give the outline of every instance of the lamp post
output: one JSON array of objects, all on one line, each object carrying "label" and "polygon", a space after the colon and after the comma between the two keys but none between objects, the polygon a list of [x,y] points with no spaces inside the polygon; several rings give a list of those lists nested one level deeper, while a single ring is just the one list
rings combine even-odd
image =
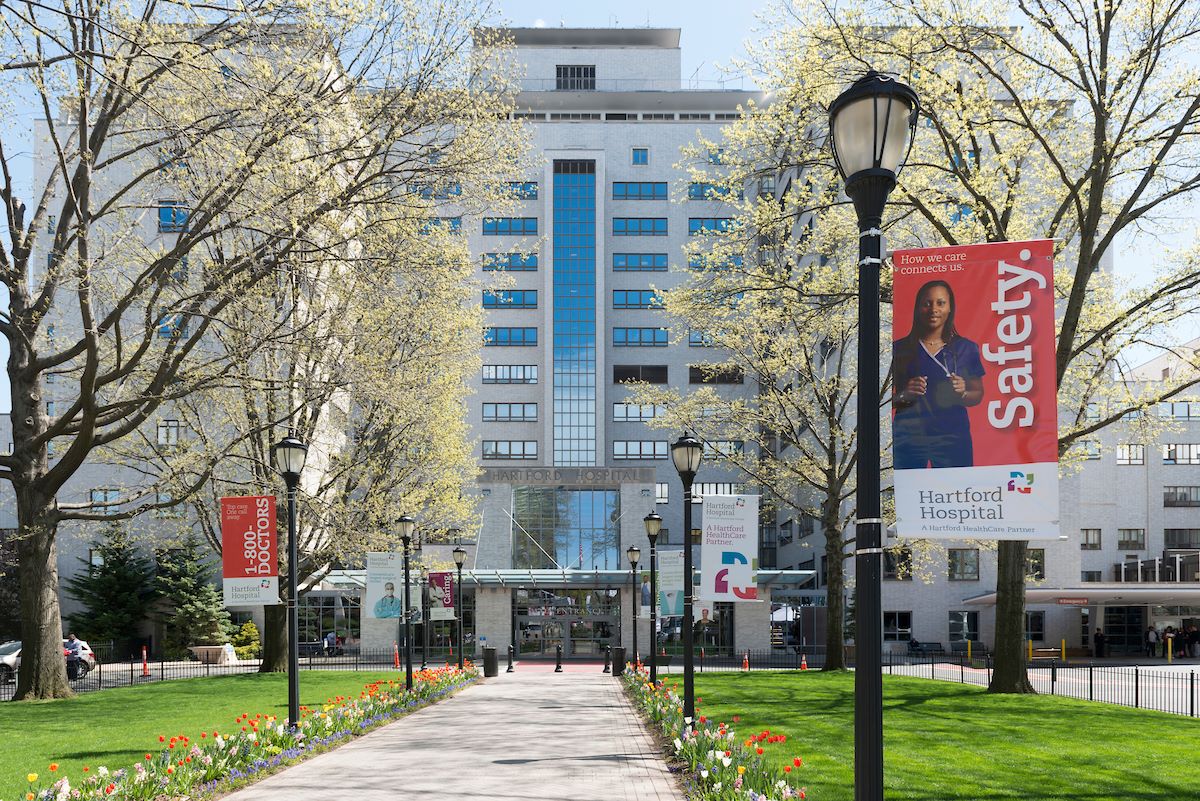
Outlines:
[{"label": "lamp post", "polygon": [[430,609],[431,595],[427,568],[423,565],[420,570],[421,578],[422,608],[422,631],[423,637],[421,667],[422,671],[427,668],[430,637],[429,631],[430,627]]},{"label": "lamp post", "polygon": [[459,546],[452,551],[457,570],[456,595],[456,615],[458,619],[457,641],[458,651],[458,669],[462,669],[464,665],[463,648],[463,627],[465,620],[464,611],[462,607],[462,570],[467,555],[465,549]]},{"label": "lamp post", "polygon": [[631,612],[632,644],[631,651],[635,665],[639,660],[637,629],[637,608],[639,589],[639,585],[637,581],[637,567],[640,556],[640,548],[633,544],[627,550],[627,557],[629,561],[631,570]]},{"label": "lamp post", "polygon": [[657,658],[655,653],[657,649],[657,606],[656,559],[656,541],[662,526],[662,517],[652,510],[644,519],[645,528],[650,547],[649,560],[650,595],[650,638],[651,644],[650,667],[650,676],[652,684],[657,684]]},{"label": "lamp post", "polygon": [[672,461],[681,479],[684,491],[683,495],[684,563],[683,567],[684,581],[684,618],[681,628],[683,649],[684,685],[684,717],[695,718],[693,631],[692,625],[694,584],[692,580],[692,541],[691,532],[692,510],[692,486],[703,456],[703,444],[689,434],[685,434],[671,446]]},{"label": "lamp post", "polygon": [[404,639],[406,679],[406,689],[411,691],[413,687],[411,620],[411,600],[410,555],[416,523],[414,519],[405,515],[399,518],[398,522],[401,539],[403,544],[404,598],[402,615]]},{"label": "lamp post", "polygon": [[301,472],[304,467],[308,446],[294,436],[294,431],[272,446],[271,451],[274,467],[284,479],[287,490],[288,522],[288,586],[287,609],[288,647],[288,725],[294,728],[299,724],[298,651],[298,621],[297,592],[298,552],[296,540],[296,494]]},{"label": "lamp post", "polygon": [[879,290],[882,261],[882,218],[887,199],[910,149],[921,104],[911,88],[871,69],[830,104],[830,136],[835,163],[845,183],[845,192],[854,204],[859,224],[858,363],[857,413],[858,439],[856,507],[856,552],[855,789],[855,801],[883,801],[881,545],[880,474]]}]

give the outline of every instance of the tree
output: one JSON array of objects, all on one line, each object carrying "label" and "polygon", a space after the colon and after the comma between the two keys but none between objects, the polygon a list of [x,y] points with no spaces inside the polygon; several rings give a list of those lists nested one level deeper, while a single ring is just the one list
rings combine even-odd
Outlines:
[{"label": "tree", "polygon": [[[481,57],[472,57],[471,36],[490,11],[475,0],[382,0],[346,7],[305,0],[279,3],[254,0],[228,7],[146,3],[140,8],[108,3],[56,8],[36,5],[7,10],[5,90],[41,108],[47,121],[36,137],[47,158],[29,205],[17,197],[9,164],[17,149],[0,140],[0,198],[9,234],[0,262],[7,303],[0,330],[8,341],[14,451],[0,458],[0,476],[13,485],[17,509],[24,665],[15,698],[49,698],[70,695],[61,658],[56,536],[61,521],[120,519],[179,503],[208,486],[214,462],[196,461],[178,475],[155,474],[140,463],[128,465],[120,500],[55,500],[84,463],[118,459],[131,438],[164,445],[150,432],[160,411],[193,394],[232,386],[237,369],[297,333],[286,323],[259,337],[239,329],[275,290],[306,279],[312,261],[352,257],[383,205],[411,226],[430,215],[428,204],[410,202],[412,183],[438,181],[437,155],[468,132],[496,173],[509,164],[518,138],[510,121],[502,42],[486,30],[475,37]],[[260,422],[263,430],[289,422],[284,415]],[[59,402],[52,417],[43,400],[52,391]],[[255,376],[261,387],[280,378],[278,372]],[[277,410],[298,411],[291,396]],[[265,466],[265,451],[252,453]]]},{"label": "tree", "polygon": [[[1127,414],[1179,394],[1198,381],[1194,369],[1155,384],[1123,381],[1131,349],[1150,347],[1173,352],[1185,363],[1195,365],[1196,355],[1179,348],[1168,323],[1200,308],[1200,262],[1186,252],[1140,287],[1115,286],[1106,261],[1123,236],[1162,229],[1199,185],[1200,75],[1188,49],[1200,33],[1200,8],[1186,0],[1124,2],[1083,7],[1061,0],[963,5],[941,0],[885,0],[855,13],[821,3],[781,2],[765,20],[773,35],[752,57],[782,92],[755,124],[778,143],[783,162],[810,165],[805,140],[821,142],[820,122],[831,98],[869,66],[904,76],[923,99],[924,121],[889,210],[888,237],[891,247],[1044,238],[1058,239],[1056,289],[1061,297],[1056,365],[1060,410],[1060,455],[1069,463],[1076,443]],[[1030,692],[1022,655],[1026,543],[1001,542],[999,548],[996,654],[991,691]],[[813,168],[810,180],[829,181],[829,171]],[[1010,25],[987,27],[993,20],[1007,20]]]},{"label": "tree", "polygon": [[195,645],[217,645],[228,641],[233,629],[228,611],[224,607],[222,597],[210,580],[212,571],[206,560],[207,550],[197,535],[189,531],[178,548],[161,551],[155,583],[159,599],[165,604],[166,608],[160,617],[164,624],[163,654],[168,658],[185,658],[189,655],[188,647]]},{"label": "tree", "polygon": [[79,559],[86,569],[64,582],[68,593],[84,605],[84,611],[70,616],[71,629],[84,639],[106,641],[128,645],[139,638],[139,627],[146,618],[156,596],[153,563],[141,554],[118,523],[107,528],[103,538],[93,544],[92,559]]}]

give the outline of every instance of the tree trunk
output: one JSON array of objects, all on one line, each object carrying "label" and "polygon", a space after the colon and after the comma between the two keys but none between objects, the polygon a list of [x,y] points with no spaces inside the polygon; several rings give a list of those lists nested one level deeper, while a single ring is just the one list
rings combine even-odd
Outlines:
[{"label": "tree trunk", "polygon": [[994,693],[1029,694],[1035,692],[1028,679],[1025,656],[1023,652],[1026,561],[1026,541],[1000,541],[998,549],[996,624],[994,650],[994,668],[988,691]]},{"label": "tree trunk", "polygon": [[826,595],[826,655],[823,670],[829,671],[846,669],[844,638],[845,600],[845,565],[843,551],[843,534],[840,526],[836,509],[831,520],[823,520],[825,539],[825,551],[827,578]]},{"label": "tree trunk", "polygon": [[26,487],[17,491],[17,509],[19,525],[17,548],[20,568],[20,579],[22,663],[13,700],[35,700],[71,697],[75,694],[68,685],[62,640],[63,636],[57,564],[56,527],[53,517],[54,498],[43,498]]},{"label": "tree trunk", "polygon": [[287,632],[287,608],[286,603],[264,606],[263,654],[260,672],[286,672],[288,667]]}]

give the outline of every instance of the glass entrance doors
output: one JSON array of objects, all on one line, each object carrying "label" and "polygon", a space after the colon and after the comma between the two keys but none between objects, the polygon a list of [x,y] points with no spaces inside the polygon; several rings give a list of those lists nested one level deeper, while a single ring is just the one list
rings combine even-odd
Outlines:
[{"label": "glass entrance doors", "polygon": [[606,646],[619,644],[619,597],[615,589],[596,588],[592,589],[552,589],[516,590],[515,621],[519,656],[527,658],[555,658],[557,646],[562,646],[564,658],[602,658]]}]

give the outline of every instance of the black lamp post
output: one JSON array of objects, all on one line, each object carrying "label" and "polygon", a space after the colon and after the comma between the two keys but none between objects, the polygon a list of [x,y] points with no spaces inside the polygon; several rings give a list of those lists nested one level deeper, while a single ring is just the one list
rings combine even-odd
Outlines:
[{"label": "black lamp post", "polygon": [[423,637],[421,667],[422,671],[427,668],[430,637],[430,609],[431,595],[427,568],[422,565],[421,572],[422,616],[422,631]]},{"label": "black lamp post", "polygon": [[272,459],[276,470],[283,477],[287,490],[288,522],[288,591],[287,602],[288,652],[288,680],[289,726],[295,728],[299,724],[298,651],[298,605],[297,592],[298,552],[296,538],[296,496],[300,475],[304,467],[308,446],[290,433],[271,448]]},{"label": "black lamp post", "polygon": [[406,680],[406,689],[411,691],[413,686],[411,619],[411,611],[412,602],[411,593],[410,558],[416,524],[415,520],[405,514],[399,518],[398,522],[400,534],[403,545],[403,560],[404,582],[405,587],[402,617],[403,618]]},{"label": "black lamp post", "polygon": [[462,570],[467,555],[465,549],[458,545],[453,551],[453,556],[457,569],[456,596],[456,615],[458,619],[457,637],[458,655],[458,669],[462,669],[464,665],[463,646],[463,628],[465,620],[465,616],[462,604]]},{"label": "black lamp post", "polygon": [[637,606],[640,587],[637,578],[637,567],[640,556],[640,548],[634,545],[627,548],[627,555],[631,570],[631,612],[632,644],[631,651],[635,665],[639,660],[637,621]]},{"label": "black lamp post", "polygon": [[856,502],[856,555],[855,801],[883,801],[883,792],[881,548],[880,471],[879,292],[882,261],[882,218],[887,199],[910,148],[920,110],[919,98],[911,88],[871,69],[830,104],[830,139],[838,170],[845,181],[845,192],[855,205],[859,228],[858,362],[857,419],[859,430]]},{"label": "black lamp post", "polygon": [[681,626],[683,650],[684,684],[684,717],[690,719],[695,719],[694,692],[693,613],[694,584],[692,580],[692,541],[691,532],[692,510],[692,486],[702,460],[703,446],[701,442],[686,433],[678,440],[671,445],[671,454],[673,463],[681,479],[684,491],[683,495],[684,563],[684,599],[683,622]]},{"label": "black lamp post", "polygon": [[651,644],[650,667],[650,676],[652,684],[657,684],[657,658],[655,653],[657,649],[657,607],[656,564],[656,541],[662,526],[662,517],[655,512],[651,512],[644,519],[645,528],[650,547],[649,562],[650,594],[650,638]]}]

